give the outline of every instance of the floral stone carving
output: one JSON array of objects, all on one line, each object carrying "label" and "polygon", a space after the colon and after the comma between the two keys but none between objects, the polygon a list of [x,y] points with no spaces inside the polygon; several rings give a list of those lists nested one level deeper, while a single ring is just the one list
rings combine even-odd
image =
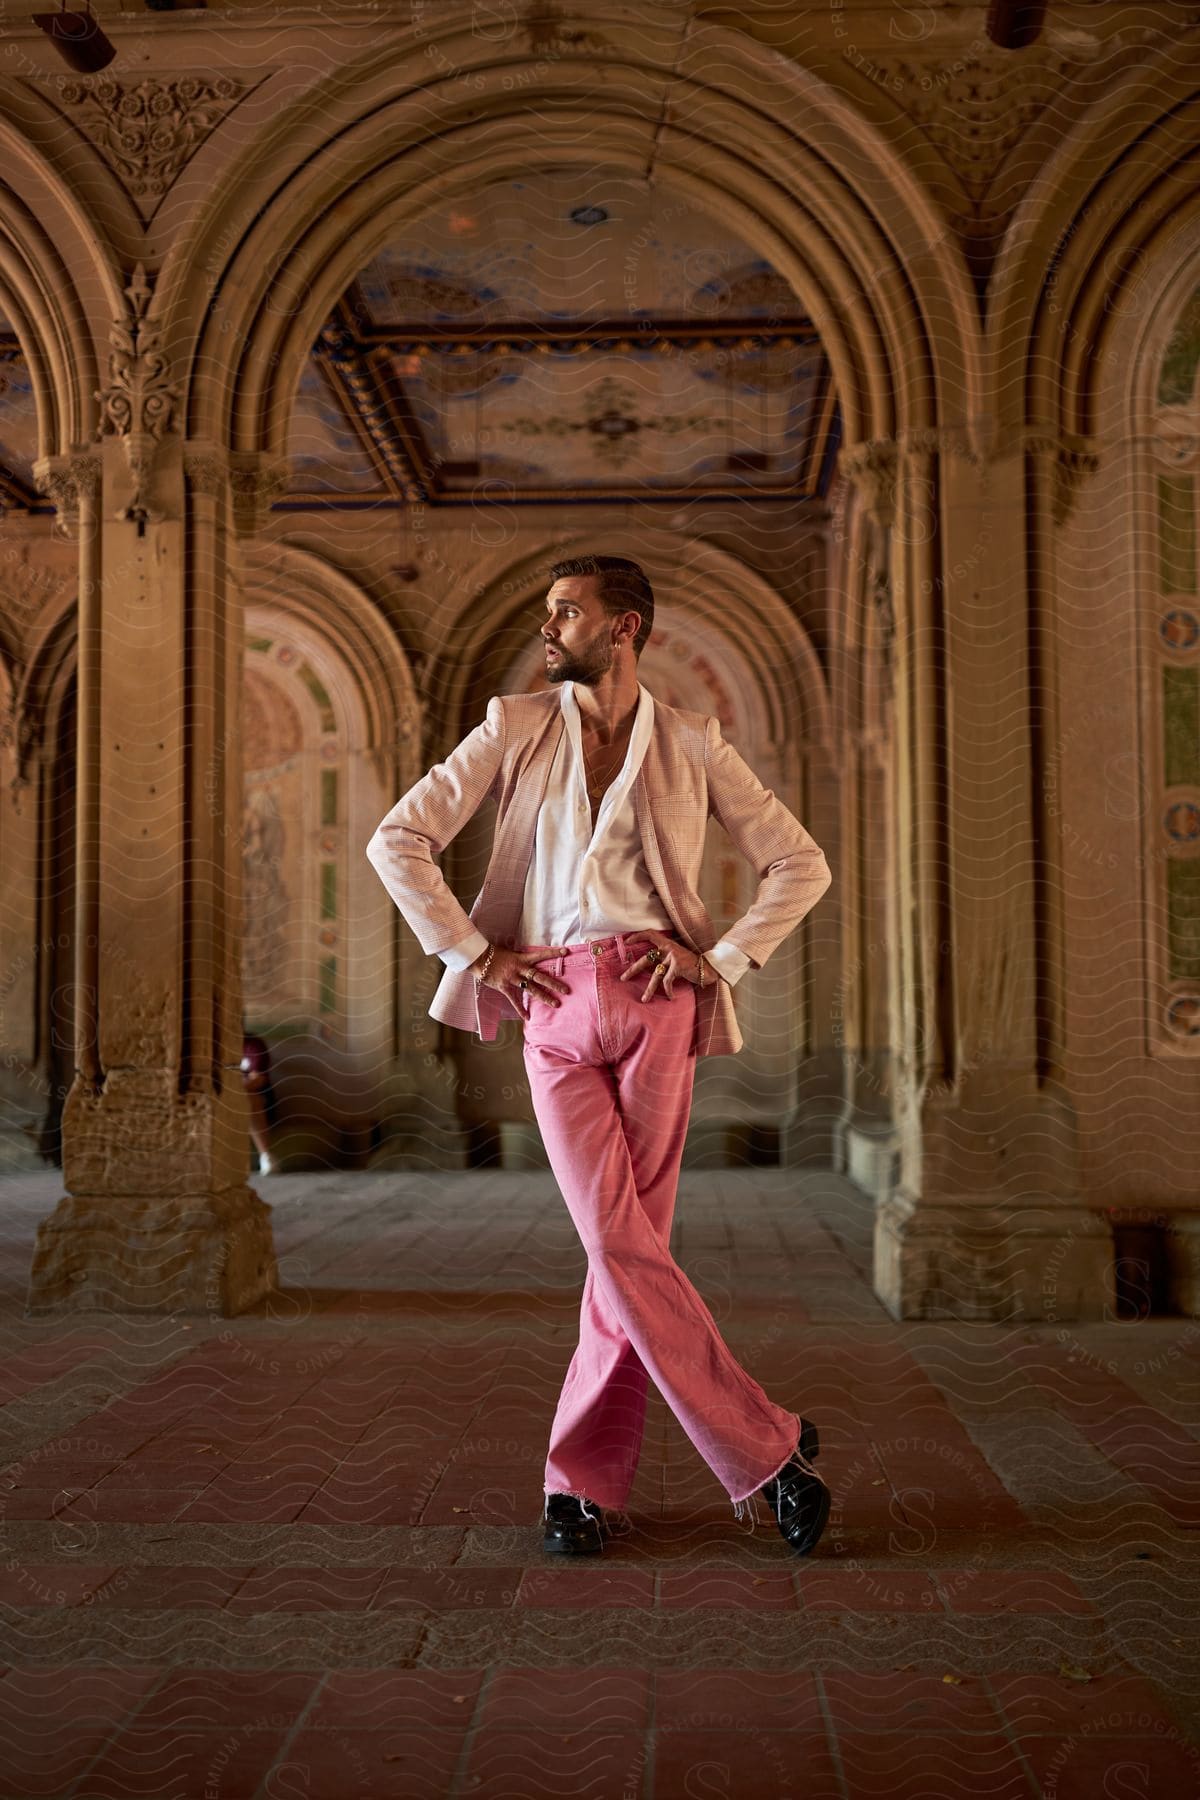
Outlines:
[{"label": "floral stone carving", "polygon": [[150,78],[128,83],[107,80],[66,83],[62,90],[63,100],[80,108],[81,123],[130,194],[140,200],[157,200],[169,189],[182,168],[245,91],[245,84],[228,75],[208,79],[189,75],[169,82]]}]

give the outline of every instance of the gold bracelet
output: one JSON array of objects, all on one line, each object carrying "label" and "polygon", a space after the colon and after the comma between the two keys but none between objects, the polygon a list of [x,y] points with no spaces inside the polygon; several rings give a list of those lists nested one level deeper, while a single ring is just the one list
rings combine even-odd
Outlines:
[{"label": "gold bracelet", "polygon": [[495,954],[496,947],[494,944],[489,947],[488,952],[482,967],[475,975],[475,979],[478,984],[482,984],[488,972]]}]

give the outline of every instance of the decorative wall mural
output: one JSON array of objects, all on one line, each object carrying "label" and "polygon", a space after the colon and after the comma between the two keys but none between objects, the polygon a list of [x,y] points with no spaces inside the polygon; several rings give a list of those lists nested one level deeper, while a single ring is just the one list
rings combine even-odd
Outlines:
[{"label": "decorative wall mural", "polygon": [[273,784],[252,786],[246,797],[243,815],[243,916],[242,967],[245,1011],[258,1019],[275,1013],[287,988],[287,928],[290,900],[283,869],[288,839],[277,788]]},{"label": "decorative wall mural", "polygon": [[[1157,532],[1154,657],[1157,667],[1145,691],[1157,716],[1152,720],[1151,741],[1158,751],[1160,804],[1150,814],[1158,819],[1147,859],[1152,887],[1149,897],[1152,915],[1163,918],[1165,928],[1154,949],[1156,986],[1168,1037],[1196,1042],[1200,1011],[1200,623],[1196,611],[1200,536],[1198,478],[1192,457],[1190,466],[1156,471],[1153,486]],[[1184,305],[1160,365],[1157,392],[1160,425],[1176,431],[1181,410],[1186,422],[1196,409],[1193,393],[1200,356],[1200,295],[1197,291]]]},{"label": "decorative wall mural", "polygon": [[1157,397],[1161,405],[1183,406],[1192,399],[1197,369],[1200,364],[1200,288],[1185,304],[1174,329],[1161,365]]},{"label": "decorative wall mural", "polygon": [[243,707],[244,771],[243,861],[244,905],[243,973],[247,1015],[276,1030],[314,1030],[331,1042],[337,1035],[338,986],[336,957],[329,955],[337,943],[337,918],[341,908],[345,834],[340,829],[341,760],[344,754],[335,707],[325,680],[310,652],[285,638],[250,637],[247,642]]},{"label": "decorative wall mural", "polygon": [[300,751],[303,741],[303,727],[296,707],[277,685],[259,673],[249,660],[244,675],[243,708],[243,767],[249,780],[278,771],[285,762]]}]

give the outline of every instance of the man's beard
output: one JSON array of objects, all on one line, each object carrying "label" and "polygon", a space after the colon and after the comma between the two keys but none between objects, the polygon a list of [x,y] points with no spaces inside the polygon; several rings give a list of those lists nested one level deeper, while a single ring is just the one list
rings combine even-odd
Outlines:
[{"label": "man's beard", "polygon": [[567,680],[584,685],[592,685],[612,668],[614,659],[612,644],[605,630],[601,630],[582,651],[572,654],[555,645],[559,652],[557,659],[546,659],[546,678],[549,683],[560,683]]}]

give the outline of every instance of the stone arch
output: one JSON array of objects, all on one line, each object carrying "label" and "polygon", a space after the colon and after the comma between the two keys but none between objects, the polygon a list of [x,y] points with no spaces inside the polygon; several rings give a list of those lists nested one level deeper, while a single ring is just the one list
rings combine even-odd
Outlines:
[{"label": "stone arch", "polygon": [[[940,553],[929,514],[939,489],[923,470],[944,444],[974,438],[986,409],[978,307],[961,248],[930,198],[852,103],[810,72],[768,64],[741,35],[709,26],[687,31],[687,53],[665,55],[652,37],[629,47],[626,28],[589,15],[581,24],[589,49],[538,60],[512,45],[497,49],[453,25],[420,28],[410,48],[342,72],[337,88],[281,111],[244,157],[232,183],[244,210],[233,232],[210,205],[164,269],[153,305],[177,367],[189,375],[188,436],[228,445],[237,461],[281,464],[295,391],[315,334],[350,281],[386,240],[433,205],[472,195],[484,183],[541,162],[583,162],[646,173],[735,230],[789,282],[826,344],[843,413],[845,449],[885,486],[901,461],[895,492],[898,515],[915,523],[902,539],[893,586],[898,641],[931,642],[923,617]],[[923,667],[915,679],[925,717],[944,707],[936,669]],[[912,911],[913,930],[943,942],[946,921]],[[947,996],[922,993],[921,1007],[950,1011]],[[532,157],[527,124],[531,104],[538,109],[539,129]],[[604,39],[604,82],[596,81],[597,39]],[[925,947],[919,966],[935,968]]]},{"label": "stone arch", "polygon": [[[110,323],[124,314],[123,279],[112,245],[132,241],[133,221],[128,200],[113,177],[92,158],[82,159],[83,173],[76,177],[51,164],[34,145],[50,124],[62,133],[63,117],[39,98],[12,84],[0,100],[0,158],[6,173],[0,192],[0,306],[11,320],[31,374],[37,414],[39,460],[62,454],[93,439],[100,411],[95,392],[102,380],[98,346],[106,343]],[[93,220],[106,216],[113,233],[107,240],[99,235]]]},{"label": "stone arch", "polygon": [[[673,69],[646,54],[611,46],[605,60],[646,103],[645,111],[597,96],[594,59],[522,60],[448,25],[381,66],[343,71],[337,90],[277,118],[254,146],[232,186],[244,196],[248,229],[230,253],[220,256],[216,209],[211,206],[165,269],[156,300],[180,361],[192,360],[191,435],[230,442],[237,451],[280,454],[301,363],[328,308],[383,240],[427,206],[529,163],[528,107],[539,105],[538,161],[583,160],[642,168],[653,142],[656,174],[738,228],[792,283],[825,338],[852,442],[930,423],[936,411],[971,418],[979,407],[978,319],[964,262],[931,205],[849,103],[806,70],[764,69],[740,36],[708,26],[693,34],[687,67]],[[659,118],[648,97],[673,81],[682,103],[653,136],[641,120]],[[455,69],[454,79],[429,79],[438,61]],[[805,138],[785,122],[803,116]],[[205,284],[193,279],[200,267],[213,272]]]},{"label": "stone arch", "polygon": [[[1116,377],[1099,385],[1096,397],[1097,424],[1104,432],[1126,431],[1139,436],[1153,429],[1164,407],[1156,395],[1161,365],[1184,310],[1200,288],[1200,202],[1181,209],[1175,217],[1180,228],[1172,241],[1162,238],[1156,246],[1156,258],[1144,271],[1138,310],[1131,309],[1117,327],[1111,361]],[[1181,406],[1181,415],[1196,415],[1196,369],[1192,370],[1191,398]]]},{"label": "stone arch", "polygon": [[1189,337],[1194,338],[1200,275],[1200,204],[1179,209],[1184,218],[1173,236],[1163,229],[1142,271],[1141,307],[1119,319],[1094,403],[1103,443],[1112,445],[1123,469],[1122,485],[1132,512],[1130,589],[1136,615],[1134,643],[1138,678],[1125,723],[1128,754],[1136,756],[1143,803],[1137,822],[1137,861],[1143,872],[1142,901],[1147,1039],[1152,1053],[1175,1067],[1161,1079],[1178,1084],[1183,1104],[1200,1056],[1200,967],[1192,947],[1200,870],[1196,834],[1200,826],[1200,758],[1195,749],[1196,720],[1200,717],[1200,581],[1197,576],[1197,542],[1200,531],[1200,401],[1195,387],[1199,354],[1192,348],[1187,367],[1187,391],[1177,399],[1160,398],[1160,376],[1169,346],[1186,312]]},{"label": "stone arch", "polygon": [[415,777],[419,738],[419,702],[409,662],[396,635],[373,598],[340,569],[314,553],[289,543],[250,537],[240,547],[247,606],[268,605],[300,621],[328,644],[330,653],[338,658],[361,704],[365,735],[363,746],[384,764],[390,759],[398,778]]},{"label": "stone arch", "polygon": [[[1039,644],[1041,706],[1035,744],[1037,854],[1034,865],[1040,900],[1038,1027],[1046,1087],[1066,1096],[1087,1203],[1110,1208],[1115,1224],[1130,1192],[1168,1214],[1189,1204],[1179,1172],[1195,1159],[1196,1042],[1171,1027],[1174,1002],[1195,1003],[1196,981],[1167,979],[1168,861],[1179,869],[1195,847],[1170,841],[1163,826],[1187,779],[1166,793],[1161,670],[1196,665],[1166,647],[1158,630],[1173,602],[1161,582],[1157,537],[1160,480],[1198,479],[1195,400],[1170,419],[1155,400],[1159,365],[1183,303],[1200,283],[1200,212],[1181,137],[1195,133],[1200,107],[1181,71],[1167,60],[1147,118],[1148,67],[1135,71],[1082,121],[1046,175],[1047,187],[1064,183],[1073,209],[1058,247],[1036,242],[1045,225],[1040,209],[1026,213],[1033,237],[1022,276],[1015,251],[1005,275],[1009,357],[1028,356],[1026,431],[1061,460],[1057,480],[1035,480],[1038,510],[1029,609]],[[1080,459],[1063,479],[1063,457]],[[1102,987],[1089,971],[1104,967]]]},{"label": "stone arch", "polygon": [[75,774],[75,723],[78,613],[74,598],[45,608],[18,655],[0,654],[0,713],[4,748],[0,794],[5,862],[13,880],[0,929],[4,967],[3,1032],[7,1055],[4,1083],[8,1112],[5,1140],[10,1157],[15,1143],[36,1167],[42,1157],[59,1157],[61,1109],[74,1064],[72,1036],[79,999],[74,970]]},{"label": "stone arch", "polygon": [[29,755],[56,740],[66,692],[75,678],[78,659],[78,605],[73,595],[67,603],[45,611],[31,636],[23,666],[13,672],[13,712],[17,757],[16,776],[23,782]]},{"label": "stone arch", "polygon": [[[409,970],[396,955],[393,910],[389,899],[361,852],[380,818],[420,773],[420,711],[410,666],[398,639],[371,597],[343,572],[312,552],[285,543],[248,540],[241,549],[247,639],[259,638],[282,627],[318,668],[338,720],[337,753],[327,772],[341,774],[341,786],[334,789],[337,817],[325,823],[337,840],[328,860],[336,864],[340,931],[338,989],[347,1022],[347,1049],[358,1065],[379,1070],[395,1048],[396,1022],[406,1001]],[[307,795],[314,830],[319,829],[319,796]]]},{"label": "stone arch", "polygon": [[885,752],[895,730],[895,661],[893,591],[888,568],[886,530],[873,515],[856,484],[840,475],[830,493],[830,553],[829,590],[838,594],[839,610],[831,631],[829,686],[832,718],[836,719],[838,760],[852,762],[856,753],[851,744]]},{"label": "stone arch", "polygon": [[[1181,57],[1164,48],[1131,69],[1075,122],[1013,215],[992,279],[986,347],[987,384],[995,419],[993,448],[1025,448],[1025,479],[1033,510],[1028,568],[1033,682],[1043,696],[1030,733],[1035,782],[1033,878],[1039,915],[1035,1013],[1038,1061],[1045,1075],[1058,1076],[1067,1053],[1069,1003],[1065,973],[1069,952],[1063,840],[1053,799],[1061,747],[1075,729],[1069,715],[1093,710],[1085,694],[1073,694],[1074,672],[1058,641],[1073,582],[1082,584],[1100,530],[1112,546],[1099,586],[1131,576],[1129,498],[1136,475],[1130,453],[1134,430],[1132,389],[1141,334],[1155,306],[1156,290],[1197,243],[1195,185],[1189,159],[1200,111],[1195,53]],[[1124,712],[1109,734],[1133,730]]]},{"label": "stone arch", "polygon": [[988,386],[1002,433],[1030,424],[1082,439],[1094,431],[1097,375],[1123,311],[1145,311],[1142,279],[1164,236],[1187,225],[1195,208],[1192,160],[1200,104],[1195,53],[1183,57],[1175,44],[1129,70],[1115,90],[1098,99],[1066,137],[1014,213],[993,278],[987,344]]}]

